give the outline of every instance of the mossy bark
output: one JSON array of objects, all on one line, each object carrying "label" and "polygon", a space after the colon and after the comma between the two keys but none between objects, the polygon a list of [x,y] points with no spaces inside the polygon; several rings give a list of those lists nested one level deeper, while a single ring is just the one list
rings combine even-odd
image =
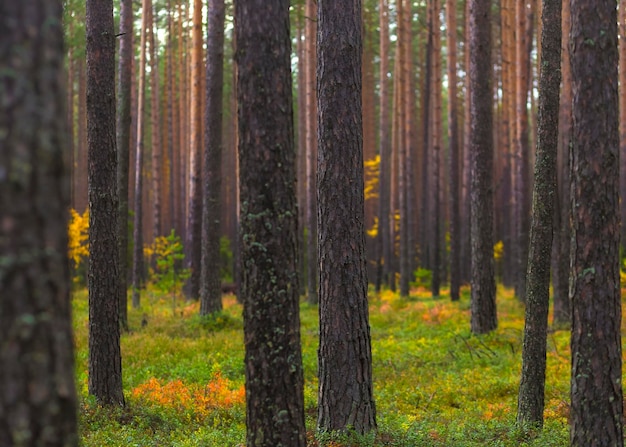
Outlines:
[{"label": "mossy bark", "polygon": [[293,134],[290,28],[289,30],[289,0],[240,0],[235,3],[235,25],[237,77],[240,177],[241,273],[241,298],[243,302],[246,382],[247,445],[258,447],[302,447],[306,445],[304,418],[303,375],[300,340],[298,259],[297,239],[296,173]]},{"label": "mossy bark", "polygon": [[571,346],[572,358],[571,381],[571,445],[575,447],[590,446],[623,446],[623,394],[622,390],[621,317],[619,248],[620,244],[619,193],[619,155],[617,13],[616,2],[609,0],[595,2],[572,0],[570,41],[573,96],[573,119],[571,171],[572,186],[571,207],[572,230],[570,272],[570,294],[572,306],[572,323]]},{"label": "mossy bark", "polygon": [[542,22],[543,26],[541,46],[541,68],[539,90],[538,138],[535,161],[533,202],[529,255],[526,279],[526,306],[521,380],[518,401],[518,410],[517,419],[519,423],[542,424],[543,419],[546,360],[546,345],[550,289],[550,270],[553,234],[553,217],[555,210],[557,189],[556,178],[556,167],[558,140],[559,99],[561,47],[561,0],[543,0]]}]

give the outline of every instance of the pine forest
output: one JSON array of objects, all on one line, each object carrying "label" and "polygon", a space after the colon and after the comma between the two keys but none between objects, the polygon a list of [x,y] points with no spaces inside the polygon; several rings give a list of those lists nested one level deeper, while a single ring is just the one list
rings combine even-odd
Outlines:
[{"label": "pine forest", "polygon": [[0,0],[0,447],[144,446],[289,447],[624,446],[624,419],[621,287],[626,277],[626,0]]}]

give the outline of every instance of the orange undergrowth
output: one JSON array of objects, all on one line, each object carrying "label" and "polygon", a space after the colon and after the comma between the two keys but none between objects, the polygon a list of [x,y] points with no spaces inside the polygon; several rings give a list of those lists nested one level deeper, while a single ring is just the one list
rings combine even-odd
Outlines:
[{"label": "orange undergrowth", "polygon": [[245,399],[245,391],[244,386],[234,387],[232,381],[224,377],[218,372],[210,382],[204,386],[197,384],[185,384],[180,380],[176,380],[165,383],[154,377],[132,390],[132,396],[139,400],[172,410],[193,413],[200,417],[207,416],[210,412],[221,409],[228,409],[235,406],[243,406]]}]

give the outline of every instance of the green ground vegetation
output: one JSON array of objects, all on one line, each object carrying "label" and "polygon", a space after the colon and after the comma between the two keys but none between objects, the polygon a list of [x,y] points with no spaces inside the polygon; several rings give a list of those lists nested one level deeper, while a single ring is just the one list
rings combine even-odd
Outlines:
[{"label": "green ground vegetation", "polygon": [[[333,447],[362,446],[447,446],[568,446],[569,334],[566,330],[551,331],[548,338],[548,365],[546,391],[545,427],[542,431],[516,427],[515,417],[521,362],[523,308],[510,291],[500,287],[498,297],[499,329],[491,334],[479,337],[469,334],[469,291],[464,288],[461,301],[453,304],[445,295],[434,300],[424,288],[414,288],[409,299],[401,299],[390,291],[370,295],[375,391],[379,429],[375,436],[362,437],[346,435],[339,438],[315,434],[317,389],[316,369],[317,357],[318,309],[303,302],[301,308],[303,359],[305,374],[305,406],[309,445]],[[80,415],[81,438],[84,446],[245,446],[244,368],[243,327],[240,306],[231,294],[224,297],[225,311],[207,318],[198,317],[198,303],[180,303],[173,311],[170,295],[148,288],[141,309],[129,309],[130,332],[122,335],[123,377],[127,408],[99,408],[87,394],[87,372],[88,308],[86,292],[79,289],[73,297],[77,382],[81,400]]]}]

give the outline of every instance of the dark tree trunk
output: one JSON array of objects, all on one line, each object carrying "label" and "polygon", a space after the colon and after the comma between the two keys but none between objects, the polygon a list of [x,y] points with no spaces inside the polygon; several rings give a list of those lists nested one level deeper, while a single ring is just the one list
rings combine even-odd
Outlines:
[{"label": "dark tree trunk", "polygon": [[89,272],[89,392],[101,404],[124,405],[120,343],[119,310],[119,285],[118,204],[116,172],[117,172],[115,118],[115,38],[112,0],[86,0],[87,65],[87,111],[89,202],[90,211],[89,234],[90,253]]},{"label": "dark tree trunk", "polygon": [[318,429],[328,431],[353,429],[361,434],[376,430],[375,407],[372,392],[372,370],[371,343],[368,312],[364,227],[364,192],[362,146],[361,87],[361,0],[338,2],[334,0],[320,0],[318,4],[317,74],[318,78],[318,229],[320,281],[319,291],[320,305],[319,390]]},{"label": "dark tree trunk", "polygon": [[546,345],[550,287],[550,267],[553,233],[553,216],[556,200],[556,168],[558,141],[558,134],[561,45],[561,0],[543,0],[542,18],[541,67],[539,86],[538,138],[536,151],[529,255],[526,279],[526,307],[521,381],[519,390],[517,419],[519,423],[543,424],[546,358]]},{"label": "dark tree trunk", "polygon": [[0,394],[0,445],[21,447],[34,446],[66,447],[78,445],[77,424],[77,400],[74,379],[74,367],[70,296],[70,277],[67,244],[68,211],[70,204],[70,171],[66,161],[68,136],[65,109],[66,97],[64,89],[64,57],[61,0],[25,0],[18,2],[3,2],[0,8],[0,33],[3,37],[0,49],[0,64],[4,71],[0,78],[0,97],[4,98],[0,113],[0,165],[0,214],[2,264],[0,270],[0,381],[3,390]]},{"label": "dark tree trunk", "polygon": [[247,445],[273,447],[279,445],[299,447],[306,445],[304,419],[303,378],[300,337],[297,237],[296,175],[293,133],[291,65],[290,57],[289,0],[240,0],[235,3],[235,23],[237,74],[240,176],[241,256],[241,295],[243,302],[245,348],[247,421]]},{"label": "dark tree trunk", "polygon": [[133,52],[133,17],[132,0],[121,0],[120,9],[119,66],[117,115],[117,154],[118,158],[117,171],[117,190],[119,198],[119,217],[118,226],[119,248],[119,275],[120,325],[123,330],[128,330],[127,301],[128,280],[127,276],[128,268],[128,225],[129,207],[128,203],[129,187],[129,158],[131,115],[130,111],[131,105],[131,76]]},{"label": "dark tree trunk", "polygon": [[208,5],[208,31],[206,81],[207,88],[206,97],[206,119],[205,136],[203,193],[202,252],[200,297],[201,301],[200,315],[205,315],[222,310],[220,263],[221,206],[222,129],[223,89],[224,31],[225,9],[224,0],[209,0]]},{"label": "dark tree trunk", "polygon": [[497,327],[493,249],[493,127],[491,39],[491,0],[470,0],[470,68],[471,133],[470,137],[471,165],[471,281],[471,329],[473,333],[480,334],[490,332]]},{"label": "dark tree trunk", "polygon": [[576,447],[589,446],[623,446],[623,411],[621,337],[620,332],[621,316],[619,260],[620,232],[619,223],[619,156],[617,10],[615,0],[604,0],[595,2],[572,0],[570,40],[573,95],[572,176],[571,218],[573,231],[570,267],[570,294],[572,298],[571,373],[571,445]]}]

